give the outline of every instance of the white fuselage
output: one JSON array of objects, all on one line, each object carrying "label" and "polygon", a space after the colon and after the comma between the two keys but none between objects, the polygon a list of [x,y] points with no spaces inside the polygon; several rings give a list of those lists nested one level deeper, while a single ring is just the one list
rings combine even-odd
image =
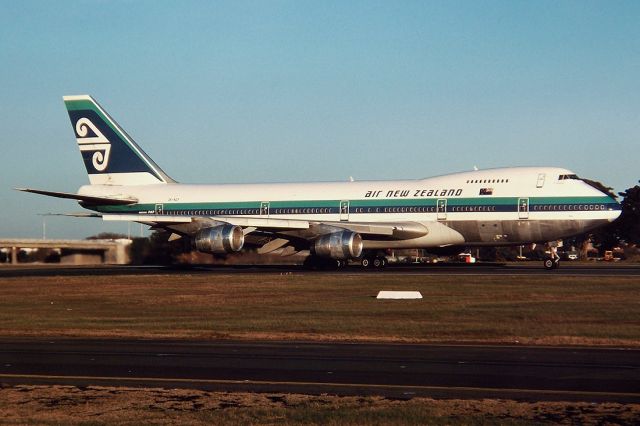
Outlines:
[{"label": "white fuselage", "polygon": [[[464,172],[417,180],[301,183],[200,185],[194,184],[159,184],[132,186],[87,185],[79,189],[80,194],[100,196],[135,197],[139,202],[129,206],[101,206],[94,208],[99,212],[111,214],[156,214],[181,216],[195,216],[287,219],[339,224],[358,223],[413,222],[425,225],[433,232],[423,237],[396,241],[370,239],[365,241],[365,248],[428,247],[466,244],[506,245],[528,242],[549,241],[577,234],[617,218],[621,211],[616,201],[578,178],[569,170],[551,167],[516,167]],[[453,234],[441,233],[438,224],[454,230]]]}]

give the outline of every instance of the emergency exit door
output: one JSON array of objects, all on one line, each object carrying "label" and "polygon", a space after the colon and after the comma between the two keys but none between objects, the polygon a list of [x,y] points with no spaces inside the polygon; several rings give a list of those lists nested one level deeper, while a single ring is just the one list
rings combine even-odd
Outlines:
[{"label": "emergency exit door", "polygon": [[529,215],[529,199],[527,198],[520,198],[518,202],[518,211],[519,219],[528,219]]},{"label": "emergency exit door", "polygon": [[268,202],[261,202],[260,209],[260,216],[269,217],[270,211],[270,203]]},{"label": "emergency exit door", "polygon": [[348,221],[349,219],[349,201],[344,200],[340,202],[340,221]]},{"label": "emergency exit door", "polygon": [[438,199],[437,202],[437,219],[440,220],[446,220],[447,216],[447,200],[445,199]]}]

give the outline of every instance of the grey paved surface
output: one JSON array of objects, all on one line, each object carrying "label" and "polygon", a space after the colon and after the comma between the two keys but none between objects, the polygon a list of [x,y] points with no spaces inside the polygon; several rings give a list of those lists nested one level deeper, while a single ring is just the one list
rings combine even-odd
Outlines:
[{"label": "grey paved surface", "polygon": [[640,350],[548,347],[411,345],[383,344],[335,344],[287,342],[237,342],[223,341],[201,342],[95,340],[2,339],[0,343],[0,383],[48,383],[79,385],[144,386],[235,391],[325,393],[345,395],[365,395],[376,394],[399,398],[410,398],[417,395],[439,398],[504,398],[535,401],[540,400],[640,402]]},{"label": "grey paved surface", "polygon": [[391,266],[383,270],[366,270],[353,266],[337,271],[310,271],[294,266],[260,266],[244,267],[210,266],[174,267],[152,266],[141,267],[129,266],[67,267],[42,265],[34,267],[24,267],[0,266],[0,279],[4,277],[39,276],[121,275],[170,274],[191,273],[214,274],[238,274],[302,272],[308,274],[348,274],[363,275],[367,274],[410,275],[518,275],[529,276],[533,275],[554,276],[635,276],[640,277],[640,265],[628,264],[609,264],[597,263],[579,264],[564,262],[559,269],[551,271],[544,270],[541,262],[529,262],[521,264],[454,264],[414,265]]}]

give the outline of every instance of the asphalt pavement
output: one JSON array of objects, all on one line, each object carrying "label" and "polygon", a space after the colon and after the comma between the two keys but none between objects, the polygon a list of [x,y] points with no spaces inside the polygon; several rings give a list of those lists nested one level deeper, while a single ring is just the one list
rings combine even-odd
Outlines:
[{"label": "asphalt pavement", "polygon": [[640,403],[640,349],[552,347],[376,344],[269,342],[121,340],[85,340],[29,339],[0,340],[0,384],[49,384],[195,388],[207,390],[353,395],[379,395],[404,399],[420,396],[439,398],[503,398],[531,401],[547,400]]},{"label": "asphalt pavement", "polygon": [[339,270],[327,271],[319,271],[307,270],[300,266],[267,265],[251,266],[195,265],[173,266],[69,266],[41,264],[37,265],[22,265],[18,266],[4,265],[0,266],[0,279],[4,277],[55,276],[73,276],[96,275],[104,276],[117,275],[181,274],[185,273],[196,274],[279,274],[293,272],[312,274],[366,275],[371,274],[402,275],[503,275],[536,276],[625,276],[640,277],[640,264],[578,263],[562,262],[559,269],[549,271],[544,269],[541,262],[505,263],[482,263],[470,264],[452,263],[430,264],[406,264],[389,266],[383,270],[365,269],[355,266],[350,266]]}]

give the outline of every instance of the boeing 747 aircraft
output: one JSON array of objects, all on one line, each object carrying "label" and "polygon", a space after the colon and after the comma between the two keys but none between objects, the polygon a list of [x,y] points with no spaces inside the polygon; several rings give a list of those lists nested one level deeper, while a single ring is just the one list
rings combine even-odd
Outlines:
[{"label": "boeing 747 aircraft", "polygon": [[[19,190],[50,196],[72,199],[106,221],[134,221],[171,232],[170,240],[188,236],[198,251],[215,254],[233,253],[249,246],[257,248],[257,253],[269,253],[278,250],[284,255],[309,251],[308,265],[340,266],[355,258],[364,266],[383,267],[386,261],[383,255],[385,249],[503,246],[551,242],[585,232],[615,220],[620,214],[621,206],[614,199],[583,181],[569,170],[555,167],[520,167],[470,171],[417,180],[257,184],[181,184],[169,177],[106,112],[91,96],[84,95],[63,97],[90,182],[72,193],[25,188]],[[545,268],[557,268],[559,258],[553,249],[550,258],[545,260]]]}]

